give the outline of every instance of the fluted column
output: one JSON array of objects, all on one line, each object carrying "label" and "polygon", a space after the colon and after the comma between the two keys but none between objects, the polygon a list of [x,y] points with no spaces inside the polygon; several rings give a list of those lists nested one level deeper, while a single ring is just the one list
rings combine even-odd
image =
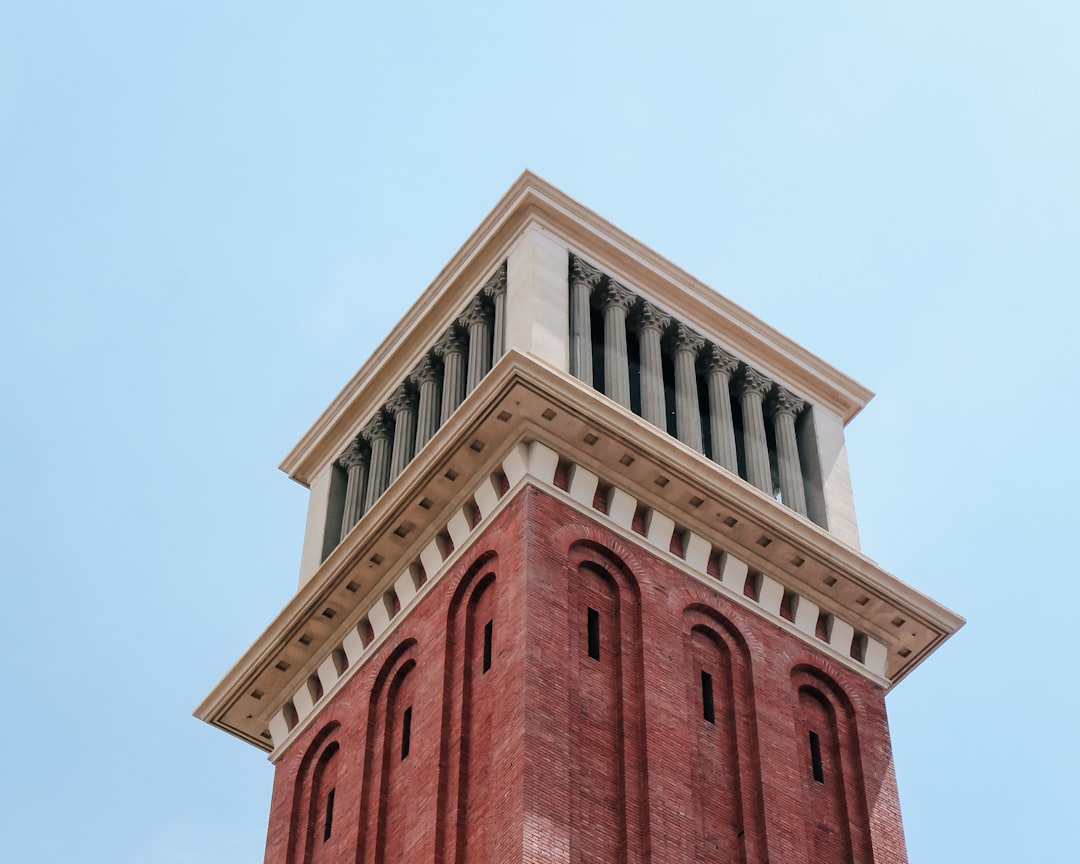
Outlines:
[{"label": "fluted column", "polygon": [[704,339],[699,335],[681,323],[676,323],[668,333],[668,344],[674,355],[677,436],[681,441],[699,452],[703,452],[701,417],[697,383],[696,362],[699,351],[704,347]]},{"label": "fluted column", "polygon": [[639,346],[641,397],[641,417],[661,429],[667,432],[667,416],[663,376],[662,355],[662,336],[664,331],[671,323],[671,318],[645,301],[632,318],[632,326],[637,331]]},{"label": "fluted column", "polygon": [[743,437],[746,461],[747,479],[751,484],[770,495],[773,493],[771,473],[763,411],[763,400],[765,395],[773,386],[769,379],[749,367],[745,367],[737,383],[737,391],[740,397],[742,413]]},{"label": "fluted column", "polygon": [[394,430],[390,466],[389,481],[395,479],[412,459],[414,454],[417,406],[417,395],[411,384],[406,382],[399,387],[385,407],[392,414],[394,421]]},{"label": "fluted column", "polygon": [[703,359],[710,415],[712,459],[723,467],[734,473],[738,474],[738,463],[729,388],[731,376],[738,367],[738,361],[731,355],[714,345],[709,345],[704,353]]},{"label": "fluted column", "polygon": [[393,436],[393,423],[380,409],[362,434],[370,443],[371,451],[368,480],[363,509],[365,513],[369,510],[386,489],[390,482],[391,440]]},{"label": "fluted column", "polygon": [[491,359],[491,312],[484,297],[476,297],[458,320],[460,325],[467,329],[469,342],[466,384],[466,394],[472,392],[490,369]]},{"label": "fluted column", "polygon": [[418,405],[416,435],[414,453],[419,452],[440,427],[439,373],[439,364],[436,357],[429,352],[410,376],[410,380],[418,391]]},{"label": "fluted column", "polygon": [[452,325],[450,329],[441,337],[434,347],[434,351],[442,359],[443,373],[440,414],[440,426],[446,423],[449,418],[464,399],[465,391],[465,346],[464,339],[456,325]]},{"label": "fluted column", "polygon": [[626,336],[626,322],[628,311],[637,299],[635,295],[623,286],[609,278],[608,285],[598,292],[595,299],[603,313],[605,330],[604,365],[605,394],[610,398],[627,409],[631,408],[629,380],[629,369]]},{"label": "fluted column", "polygon": [[590,310],[592,293],[603,277],[602,273],[571,254],[570,283],[570,373],[590,386],[594,386],[592,357],[593,347]]},{"label": "fluted column", "polygon": [[769,402],[769,407],[774,423],[781,497],[782,503],[804,516],[807,515],[806,499],[794,421],[806,404],[778,385]]},{"label": "fluted column", "polygon": [[482,290],[483,295],[490,300],[493,310],[493,330],[491,354],[491,360],[492,366],[506,351],[505,341],[506,320],[505,301],[507,283],[506,266],[505,263],[486,284]]},{"label": "fluted column", "polygon": [[344,539],[363,514],[363,496],[368,467],[369,454],[366,444],[359,438],[353,441],[349,448],[338,460],[339,465],[346,470],[347,478],[345,499],[340,538]]}]

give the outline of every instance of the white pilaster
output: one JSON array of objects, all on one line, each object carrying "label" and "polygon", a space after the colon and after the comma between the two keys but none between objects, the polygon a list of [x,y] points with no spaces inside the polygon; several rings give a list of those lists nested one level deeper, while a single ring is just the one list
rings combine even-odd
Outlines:
[{"label": "white pilaster", "polygon": [[564,244],[557,243],[546,230],[535,224],[529,224],[510,252],[507,263],[506,314],[506,346],[537,357],[564,371],[569,369],[568,335],[569,331],[569,292],[568,288],[569,254]]}]

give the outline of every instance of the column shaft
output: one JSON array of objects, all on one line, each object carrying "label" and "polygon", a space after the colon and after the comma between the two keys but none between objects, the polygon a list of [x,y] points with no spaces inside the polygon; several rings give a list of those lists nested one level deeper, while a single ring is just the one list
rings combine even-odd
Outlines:
[{"label": "column shaft", "polygon": [[340,538],[343,539],[363,515],[363,496],[368,466],[368,455],[360,440],[356,440],[338,461],[347,471],[347,480]]},{"label": "column shaft", "polygon": [[673,329],[671,335],[671,345],[674,351],[677,438],[699,452],[703,452],[701,417],[697,385],[696,362],[697,354],[704,344],[704,339],[679,322]]},{"label": "column shaft", "polygon": [[571,256],[570,289],[570,373],[590,386],[594,386],[592,357],[593,345],[591,325],[591,298],[593,290],[602,278],[602,274],[575,256]]},{"label": "column shaft", "polygon": [[637,298],[629,290],[613,280],[609,280],[609,285],[599,293],[599,301],[603,311],[605,330],[604,363],[605,394],[614,401],[628,409],[631,408],[629,380],[629,368],[626,335],[626,322],[628,310]]},{"label": "column shaft", "polygon": [[802,515],[807,516],[806,498],[795,427],[795,418],[802,409],[805,403],[778,387],[775,396],[771,403],[776,439],[778,470],[781,492],[781,499],[784,504]]},{"label": "column shaft", "polygon": [[429,354],[410,378],[417,388],[419,396],[418,403],[415,452],[419,452],[424,445],[432,438],[439,427],[440,416],[439,381],[437,362],[433,356]]},{"label": "column shaft", "polygon": [[770,495],[773,493],[772,481],[763,409],[763,396],[772,387],[772,382],[747,366],[739,383],[739,392],[742,411],[743,436],[747,474],[746,479],[754,486]]},{"label": "column shaft", "polygon": [[662,350],[661,344],[663,331],[671,322],[670,317],[658,311],[650,304],[644,303],[636,315],[634,324],[638,334],[640,369],[641,403],[641,415],[644,419],[663,430],[667,431],[667,413],[663,375]]},{"label": "column shaft", "polygon": [[460,325],[467,328],[469,345],[466,384],[466,395],[475,388],[490,369],[492,344],[490,313],[485,303],[478,296],[459,320]]},{"label": "column shaft", "polygon": [[454,326],[437,343],[434,350],[441,356],[443,365],[443,374],[440,413],[440,426],[446,423],[450,417],[463,400],[465,395],[464,344],[463,340]]},{"label": "column shaft", "polygon": [[390,421],[380,411],[367,429],[365,435],[370,442],[371,452],[367,487],[364,499],[364,513],[370,509],[386,489],[390,481],[391,446],[392,430]]},{"label": "column shaft", "polygon": [[394,419],[394,429],[389,476],[389,481],[395,479],[412,459],[414,454],[416,422],[416,396],[409,384],[403,384],[394,395],[388,404],[387,409],[392,412]]},{"label": "column shaft", "polygon": [[710,415],[710,436],[713,460],[731,472],[738,474],[737,453],[729,389],[730,377],[737,367],[738,361],[733,357],[715,346],[709,346],[705,361],[706,383]]}]

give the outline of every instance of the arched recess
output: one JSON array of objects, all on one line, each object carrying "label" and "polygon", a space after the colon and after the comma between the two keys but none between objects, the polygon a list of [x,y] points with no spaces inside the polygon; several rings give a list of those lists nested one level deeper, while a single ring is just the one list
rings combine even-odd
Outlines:
[{"label": "arched recess", "polygon": [[644,864],[650,857],[645,731],[645,717],[640,597],[637,583],[629,568],[613,553],[596,542],[582,540],[571,544],[568,555],[569,710],[570,724],[570,861],[606,861],[612,864]]},{"label": "arched recess", "polygon": [[869,841],[869,824],[855,714],[851,701],[837,683],[822,671],[809,666],[797,666],[792,670],[791,679],[795,698],[796,742],[806,812],[807,834],[814,860],[842,862],[846,864],[871,864],[873,858]]},{"label": "arched recess", "polygon": [[313,846],[312,839],[320,829],[320,812],[324,803],[320,799],[320,786],[325,784],[324,779],[328,766],[337,771],[339,744],[337,736],[341,725],[334,721],[329,723],[316,734],[302,757],[295,780],[290,818],[289,842],[286,861],[290,864],[309,863]]},{"label": "arched recess", "polygon": [[498,556],[492,551],[481,556],[462,577],[452,598],[447,618],[438,818],[436,837],[437,861],[441,864],[496,861],[495,849],[489,848],[493,840],[512,830],[506,809],[499,806],[502,791],[495,775],[493,755],[497,675],[496,662],[499,640],[507,637],[505,627],[500,626],[496,600]]},{"label": "arched recess", "polygon": [[424,778],[424,767],[416,757],[410,759],[416,741],[425,728],[433,729],[432,719],[413,709],[416,692],[417,643],[408,638],[384,662],[372,688],[366,734],[366,752],[361,797],[359,841],[357,847],[357,864],[380,864],[384,862],[409,860],[406,851],[413,840],[427,829],[415,811],[418,787]]},{"label": "arched recess", "polygon": [[688,740],[696,838],[696,859],[705,862],[745,862],[762,860],[764,852],[764,812],[758,738],[753,722],[755,711],[749,647],[737,628],[721,614],[701,604],[684,609],[683,624],[687,700]]}]

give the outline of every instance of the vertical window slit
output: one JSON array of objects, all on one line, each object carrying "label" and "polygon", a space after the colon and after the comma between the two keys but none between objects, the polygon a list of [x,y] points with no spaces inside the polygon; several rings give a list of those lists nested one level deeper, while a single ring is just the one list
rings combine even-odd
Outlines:
[{"label": "vertical window slit", "polygon": [[813,777],[816,782],[820,783],[824,783],[824,775],[819,735],[815,732],[811,731],[809,734],[809,740]]},{"label": "vertical window slit", "polygon": [[403,760],[409,755],[411,732],[411,725],[412,707],[408,706],[403,713],[402,722],[401,759]]},{"label": "vertical window slit", "polygon": [[593,659],[600,660],[600,637],[599,612],[591,608],[588,608],[587,615],[587,630],[588,656]]},{"label": "vertical window slit", "polygon": [[331,789],[327,794],[326,800],[323,838],[323,842],[329,841],[332,831],[333,814],[334,808],[335,790]]},{"label": "vertical window slit", "polygon": [[483,653],[483,663],[482,670],[485,674],[491,668],[492,660],[493,621],[489,620],[485,625],[484,630]]},{"label": "vertical window slit", "polygon": [[713,685],[712,676],[708,673],[702,670],[701,675],[702,698],[703,710],[703,719],[710,723],[715,723]]}]

